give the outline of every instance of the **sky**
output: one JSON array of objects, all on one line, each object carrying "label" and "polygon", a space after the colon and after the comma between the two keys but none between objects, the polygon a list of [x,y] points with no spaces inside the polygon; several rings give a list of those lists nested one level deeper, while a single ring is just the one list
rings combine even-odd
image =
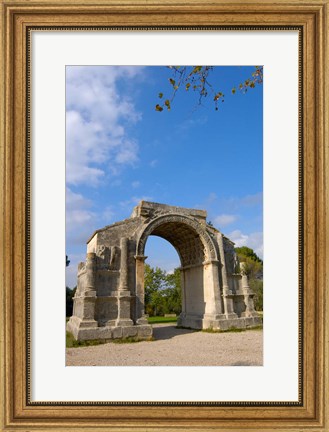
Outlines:
[{"label": "sky", "polygon": [[[77,264],[86,258],[86,242],[95,230],[129,217],[134,207],[142,200],[184,207],[203,209],[208,213],[207,220],[239,246],[250,246],[259,256],[263,257],[263,86],[259,85],[245,93],[238,91],[233,95],[231,90],[249,77],[254,70],[253,66],[216,66],[209,78],[215,90],[224,93],[225,99],[216,112],[211,94],[199,106],[197,93],[183,89],[178,91],[171,105],[171,110],[156,111],[155,106],[159,101],[159,92],[171,98],[170,70],[164,66],[145,67],[109,66],[66,66],[66,252],[71,263],[66,269],[66,285],[72,288],[76,286]],[[171,272],[180,265],[177,253],[169,243],[155,236],[150,236],[146,245],[147,264]]]}]

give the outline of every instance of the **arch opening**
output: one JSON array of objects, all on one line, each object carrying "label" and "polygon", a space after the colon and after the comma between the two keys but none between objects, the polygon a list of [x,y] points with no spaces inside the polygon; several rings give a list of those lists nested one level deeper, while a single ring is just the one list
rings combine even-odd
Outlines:
[{"label": "arch opening", "polygon": [[178,254],[181,262],[181,268],[190,265],[200,265],[205,259],[205,253],[204,246],[200,238],[200,235],[187,225],[183,223],[167,222],[156,227],[150,234],[152,236],[157,236],[166,240],[174,247]]},{"label": "arch opening", "polygon": [[145,254],[147,257],[145,261],[145,293],[144,300],[146,313],[149,317],[170,315],[171,319],[180,315],[182,309],[181,304],[181,290],[180,273],[181,263],[180,258],[176,250],[171,243],[159,236],[150,235],[147,240],[145,250]]},{"label": "arch opening", "polygon": [[[169,216],[163,221],[155,223],[153,227],[147,227],[141,236],[140,241],[144,247],[140,249],[144,257],[144,252],[147,241],[150,236],[155,236],[163,238],[171,244],[176,250],[180,259],[181,266],[180,273],[181,297],[182,309],[178,319],[178,324],[185,327],[198,328],[203,328],[203,322],[206,316],[222,313],[222,300],[218,295],[217,304],[215,304],[215,296],[213,280],[213,263],[208,264],[207,259],[211,253],[207,249],[207,243],[200,233],[189,223],[189,220],[171,220]],[[143,283],[139,286],[140,295],[145,299],[145,291],[144,280],[142,282],[140,272],[144,270],[144,266],[137,266],[137,273],[136,280]],[[139,304],[143,304],[143,299],[141,298]]]}]

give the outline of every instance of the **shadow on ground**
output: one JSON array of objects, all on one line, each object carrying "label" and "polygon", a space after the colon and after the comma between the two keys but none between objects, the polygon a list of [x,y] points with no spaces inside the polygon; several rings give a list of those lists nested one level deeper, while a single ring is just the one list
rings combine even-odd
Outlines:
[{"label": "shadow on ground", "polygon": [[178,328],[177,329],[176,324],[159,324],[151,326],[153,327],[153,336],[155,340],[165,340],[173,338],[177,336],[183,335],[191,333],[198,331],[199,330],[187,329]]}]

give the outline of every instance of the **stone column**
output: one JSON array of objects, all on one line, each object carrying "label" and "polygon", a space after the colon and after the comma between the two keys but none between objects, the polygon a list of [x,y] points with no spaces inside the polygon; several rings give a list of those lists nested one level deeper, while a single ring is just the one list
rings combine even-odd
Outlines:
[{"label": "stone column", "polygon": [[97,326],[97,322],[95,320],[95,315],[96,293],[95,279],[96,267],[96,253],[87,253],[86,264],[86,284],[82,299],[83,301],[83,313],[81,327],[93,327]]},{"label": "stone column", "polygon": [[204,263],[204,289],[206,294],[207,294],[205,310],[205,318],[218,319],[220,316],[222,319],[222,312],[221,293],[219,281],[219,260],[212,260]]},{"label": "stone column", "polygon": [[145,300],[144,277],[144,263],[148,256],[140,255],[135,255],[136,265],[136,324],[148,324],[147,317],[145,314]]},{"label": "stone column", "polygon": [[96,292],[95,283],[96,262],[96,254],[92,252],[91,253],[87,253],[86,264],[86,283],[85,294]]},{"label": "stone column", "polygon": [[255,311],[253,298],[254,294],[252,290],[251,290],[249,286],[248,277],[245,270],[245,263],[241,261],[240,266],[242,279],[241,280],[242,285],[242,289],[244,296],[244,301],[246,306],[246,310],[241,314],[244,317],[258,317],[258,315],[256,311]]},{"label": "stone column", "polygon": [[128,239],[126,238],[121,238],[120,243],[121,252],[120,269],[120,282],[119,289],[120,291],[127,290],[128,290]]},{"label": "stone column", "polygon": [[134,325],[130,317],[131,294],[128,288],[128,238],[121,238],[120,243],[121,252],[120,267],[120,279],[119,288],[117,293],[118,315],[116,322],[116,326],[127,326]]},{"label": "stone column", "polygon": [[180,267],[180,272],[181,292],[181,296],[182,310],[178,318],[177,323],[179,326],[183,326],[185,317],[186,317],[186,301],[185,282],[185,271],[183,267]]},{"label": "stone column", "polygon": [[236,318],[237,316],[234,311],[233,294],[229,287],[227,274],[226,267],[224,247],[223,240],[223,234],[217,234],[217,239],[218,243],[221,262],[222,263],[221,272],[223,284],[223,296],[224,312],[227,318]]}]

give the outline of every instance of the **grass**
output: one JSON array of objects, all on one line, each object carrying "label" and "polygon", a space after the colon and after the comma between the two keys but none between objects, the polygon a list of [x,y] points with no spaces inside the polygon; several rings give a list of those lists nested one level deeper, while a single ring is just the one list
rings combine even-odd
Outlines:
[{"label": "grass", "polygon": [[141,342],[144,341],[153,341],[155,340],[153,336],[150,337],[146,339],[142,339],[137,337],[129,337],[121,339],[114,339],[110,341],[117,344],[135,343]]},{"label": "grass", "polygon": [[149,324],[166,323],[176,323],[177,321],[177,317],[167,317],[159,316],[156,316],[152,317],[148,317],[148,322]]},{"label": "grass", "polygon": [[262,330],[263,328],[263,326],[261,325],[250,328],[238,328],[234,327],[224,330],[208,328],[210,329],[203,329],[202,332],[211,333],[236,333],[248,331],[253,330]]},{"label": "grass", "polygon": [[83,341],[79,341],[75,340],[73,335],[70,332],[66,331],[66,347],[68,348],[77,347],[81,347],[94,346],[102,344],[107,343],[110,341],[105,339],[100,339]]},{"label": "grass", "polygon": [[145,341],[153,341],[154,339],[153,337],[147,338],[149,339],[144,339],[136,337],[129,337],[121,339],[97,339],[93,340],[79,341],[75,340],[73,335],[69,332],[67,330],[66,335],[66,347],[69,348],[86,347],[91,346],[95,346],[107,343],[111,343],[124,344],[135,343]]}]

